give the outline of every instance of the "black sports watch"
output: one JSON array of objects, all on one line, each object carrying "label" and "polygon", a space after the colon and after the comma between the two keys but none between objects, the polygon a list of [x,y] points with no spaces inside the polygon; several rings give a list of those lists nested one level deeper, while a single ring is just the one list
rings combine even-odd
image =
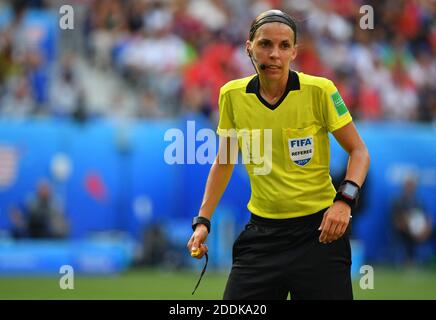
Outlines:
[{"label": "black sports watch", "polygon": [[198,224],[202,224],[205,225],[208,231],[208,233],[210,233],[211,225],[210,220],[204,217],[200,216],[197,216],[193,218],[192,227],[193,231],[195,231],[196,227]]},{"label": "black sports watch", "polygon": [[350,180],[344,180],[339,187],[336,195],[334,201],[340,200],[348,204],[352,209],[356,207],[361,189],[358,184]]}]

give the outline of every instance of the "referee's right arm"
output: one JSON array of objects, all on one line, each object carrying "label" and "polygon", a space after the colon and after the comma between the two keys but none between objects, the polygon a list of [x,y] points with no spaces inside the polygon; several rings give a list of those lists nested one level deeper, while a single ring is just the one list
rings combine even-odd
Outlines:
[{"label": "referee's right arm", "polygon": [[[198,215],[211,220],[213,214],[230,180],[237,157],[237,138],[229,137],[220,137],[219,149],[217,157],[211,167],[208,177],[202,203]],[[198,224],[187,245],[190,252],[199,248],[200,248],[201,254],[194,256],[200,260],[207,251],[207,246],[203,245],[208,235],[208,232],[206,226],[202,224]]]}]

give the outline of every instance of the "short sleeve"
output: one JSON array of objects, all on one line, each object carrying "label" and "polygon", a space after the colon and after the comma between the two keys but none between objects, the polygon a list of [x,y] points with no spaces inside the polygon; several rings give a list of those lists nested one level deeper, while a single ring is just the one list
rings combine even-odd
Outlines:
[{"label": "short sleeve", "polygon": [[323,90],[323,112],[325,124],[329,132],[332,132],[344,126],[352,121],[351,115],[346,106],[344,101],[335,85],[329,80]]},{"label": "short sleeve", "polygon": [[228,96],[230,94],[221,88],[219,98],[219,121],[217,131],[217,135],[224,137],[230,137],[234,136],[236,132],[236,128],[234,119],[234,115],[231,102]]}]

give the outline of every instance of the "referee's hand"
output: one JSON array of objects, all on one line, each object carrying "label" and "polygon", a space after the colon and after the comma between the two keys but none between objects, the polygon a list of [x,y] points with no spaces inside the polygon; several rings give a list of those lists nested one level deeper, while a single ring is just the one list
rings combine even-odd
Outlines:
[{"label": "referee's hand", "polygon": [[199,259],[201,259],[208,250],[207,245],[205,244],[206,238],[207,240],[208,232],[206,226],[201,224],[198,224],[187,245],[187,247],[192,257]]},{"label": "referee's hand", "polygon": [[325,213],[319,229],[321,232],[319,239],[320,242],[325,243],[329,243],[338,239],[344,234],[348,226],[350,220],[351,214],[351,209],[349,205],[342,201],[335,201]]}]

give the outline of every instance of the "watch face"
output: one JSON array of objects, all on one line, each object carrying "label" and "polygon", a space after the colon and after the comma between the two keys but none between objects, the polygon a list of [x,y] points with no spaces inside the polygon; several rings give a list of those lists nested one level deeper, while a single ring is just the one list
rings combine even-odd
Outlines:
[{"label": "watch face", "polygon": [[343,186],[342,193],[343,195],[351,199],[355,199],[358,193],[358,187],[355,186],[349,183],[347,183]]}]

